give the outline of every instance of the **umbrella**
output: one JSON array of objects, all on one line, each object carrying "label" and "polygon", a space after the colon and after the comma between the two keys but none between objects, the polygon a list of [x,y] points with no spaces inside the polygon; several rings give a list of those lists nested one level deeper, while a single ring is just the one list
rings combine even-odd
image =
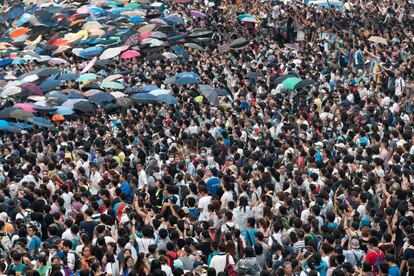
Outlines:
[{"label": "umbrella", "polygon": [[103,60],[111,59],[119,55],[121,52],[123,48],[124,47],[114,47],[116,48],[111,48],[107,49],[101,54],[100,59]]},{"label": "umbrella", "polygon": [[12,107],[8,107],[4,108],[4,109],[0,111],[0,118],[4,119],[5,118],[10,118],[10,115],[12,111],[16,110],[16,108]]},{"label": "umbrella", "polygon": [[177,78],[188,77],[195,78],[199,78],[199,75],[197,73],[193,72],[183,72],[176,74],[175,78],[176,77]]},{"label": "umbrella", "polygon": [[79,76],[75,73],[74,73],[68,72],[70,73],[63,73],[63,74],[59,76],[58,80],[63,81],[73,81],[77,79],[78,77]]},{"label": "umbrella", "polygon": [[257,22],[256,18],[251,17],[247,17],[240,20],[242,23],[257,23]]},{"label": "umbrella", "polygon": [[247,45],[248,43],[249,45],[249,41],[244,38],[239,38],[234,40],[230,43],[230,47],[233,48],[240,48]]},{"label": "umbrella", "polygon": [[83,96],[90,97],[98,93],[104,92],[101,90],[95,89],[91,89],[87,91],[83,94],[85,95]]},{"label": "umbrella", "polygon": [[59,114],[56,114],[52,116],[52,121],[63,121],[65,120],[64,116]]},{"label": "umbrella", "polygon": [[26,84],[22,84],[21,87],[22,88],[25,90],[29,91],[31,94],[40,95],[38,96],[43,96],[43,92],[36,84],[32,83],[24,83]]},{"label": "umbrella", "polygon": [[17,86],[11,85],[12,86],[4,87],[2,93],[1,91],[1,96],[3,97],[15,95],[21,93],[22,89],[21,88]]},{"label": "umbrella", "polygon": [[117,99],[117,98],[126,97],[127,95],[121,92],[117,91],[113,92],[110,93],[110,94]]},{"label": "umbrella", "polygon": [[9,21],[11,21],[18,18],[22,16],[24,12],[24,5],[22,4],[15,4],[17,5],[13,5],[7,12],[7,17]]},{"label": "umbrella", "polygon": [[31,116],[26,119],[26,120],[34,125],[36,125],[40,127],[50,128],[54,127],[53,126],[50,121],[42,117],[32,116]]},{"label": "umbrella", "polygon": [[86,73],[93,67],[97,60],[97,56],[95,56],[83,69],[81,72],[82,74]]},{"label": "umbrella", "polygon": [[10,35],[9,33],[10,38],[14,39],[19,37],[29,32],[30,30],[28,28],[24,27],[19,27],[21,28],[18,28],[10,32]]},{"label": "umbrella", "polygon": [[199,89],[201,94],[210,102],[210,104],[216,105],[218,101],[218,95],[214,88],[208,85],[199,85]]},{"label": "umbrella", "polygon": [[69,62],[61,58],[52,58],[47,62],[52,65],[69,64]]},{"label": "umbrella", "polygon": [[196,84],[200,83],[201,82],[197,79],[193,77],[189,76],[183,76],[185,77],[181,77],[177,79],[176,78],[175,84],[178,85]]},{"label": "umbrella", "polygon": [[185,43],[184,46],[190,48],[195,49],[201,51],[206,51],[204,50],[206,49],[201,46],[195,43]]},{"label": "umbrella", "polygon": [[154,85],[147,85],[143,88],[144,92],[149,92],[159,89],[158,86]]},{"label": "umbrella", "polygon": [[368,40],[375,43],[379,44],[388,45],[388,43],[386,39],[382,37],[378,36],[371,36]]},{"label": "umbrella", "polygon": [[160,39],[166,39],[167,37],[168,36],[164,33],[159,31],[154,31],[150,33],[150,37]]},{"label": "umbrella", "polygon": [[98,105],[103,106],[108,103],[109,103],[115,99],[116,98],[112,95],[108,93],[101,92],[96,94],[95,94],[89,98],[90,101],[95,103]]},{"label": "umbrella", "polygon": [[215,90],[219,97],[220,96],[232,96],[231,92],[230,92],[226,89],[220,88],[216,88]]},{"label": "umbrella", "polygon": [[250,72],[246,74],[246,78],[256,80],[258,78],[264,78],[264,77],[263,73],[259,72]]},{"label": "umbrella", "polygon": [[158,102],[159,101],[165,103],[169,105],[174,105],[178,104],[178,102],[177,98],[173,96],[168,94],[163,94],[165,95],[160,95],[156,97]]},{"label": "umbrella", "polygon": [[295,85],[295,89],[301,89],[308,86],[316,84],[314,83],[316,82],[310,79],[305,79],[301,81]]},{"label": "umbrella", "polygon": [[175,45],[171,47],[171,51],[172,50],[177,54],[187,59],[189,58],[189,55],[184,49],[177,45]]},{"label": "umbrella", "polygon": [[26,103],[17,103],[12,106],[18,108],[19,108],[24,110],[28,112],[32,112],[32,113],[36,112],[30,104]]},{"label": "umbrella", "polygon": [[84,113],[91,113],[95,111],[96,110],[96,106],[90,102],[85,100],[82,100],[74,104],[73,109]]},{"label": "umbrella", "polygon": [[173,16],[168,16],[163,18],[164,21],[168,23],[168,25],[184,25],[185,22],[184,22],[183,18],[179,17],[181,16],[175,15],[171,15]]},{"label": "umbrella", "polygon": [[161,55],[168,59],[173,60],[178,58],[178,56],[173,53],[168,52],[164,53]]},{"label": "umbrella", "polygon": [[33,115],[33,113],[31,112],[29,112],[19,108],[15,109],[16,110],[11,111],[9,116],[10,118],[14,118],[20,120],[24,120]]},{"label": "umbrella", "polygon": [[295,51],[301,51],[301,49],[298,45],[294,44],[287,43],[283,45],[286,46],[284,47],[291,49]]},{"label": "umbrella", "polygon": [[58,108],[59,107],[47,105],[46,103],[38,103],[36,104],[32,104],[33,109],[39,112],[52,112],[57,110]]},{"label": "umbrella", "polygon": [[191,14],[192,16],[200,19],[204,19],[206,16],[207,15],[199,11],[193,10],[192,9]]},{"label": "umbrella", "polygon": [[139,28],[138,31],[139,33],[150,32],[154,30],[157,26],[156,24],[146,24],[148,25],[144,25],[144,26]]},{"label": "umbrella", "polygon": [[51,112],[51,114],[62,115],[72,115],[74,113],[73,109],[68,107],[63,106],[59,106],[61,107],[58,107],[56,111]]},{"label": "umbrella", "polygon": [[102,82],[100,86],[102,88],[106,88],[116,90],[120,90],[124,89],[124,85],[118,82],[110,81],[106,82]]},{"label": "umbrella", "polygon": [[138,51],[132,50],[128,50],[124,52],[120,55],[121,59],[129,59],[138,57],[138,59],[141,55]]},{"label": "umbrella", "polygon": [[103,52],[103,48],[99,46],[93,46],[95,47],[90,47],[82,50],[79,52],[79,56],[85,58],[91,58],[95,56],[99,55]]},{"label": "umbrella", "polygon": [[118,80],[123,78],[124,77],[120,74],[114,74],[116,75],[111,75],[105,78],[102,82],[108,82]]},{"label": "umbrella", "polygon": [[51,79],[53,80],[47,80],[40,85],[39,87],[43,92],[47,92],[52,90],[58,87],[60,87],[60,82],[59,80],[55,80]]},{"label": "umbrella", "polygon": [[133,46],[139,44],[140,38],[140,33],[137,33],[132,35],[125,41],[125,45]]},{"label": "umbrella", "polygon": [[97,78],[97,75],[93,73],[86,73],[88,74],[84,74],[78,77],[75,81],[77,82],[81,82],[85,81],[94,80]]},{"label": "umbrella", "polygon": [[150,61],[165,60],[166,58],[166,57],[160,54],[153,54],[151,55],[146,57],[147,60]]},{"label": "umbrella", "polygon": [[46,94],[47,101],[56,104],[60,104],[64,102],[68,99],[68,96],[65,94],[61,92],[57,91],[53,91]]},{"label": "umbrella", "polygon": [[170,90],[160,89],[155,89],[157,90],[153,90],[148,93],[152,95],[159,97],[157,96],[164,95],[168,95],[170,94]]},{"label": "umbrella", "polygon": [[285,80],[289,78],[296,77],[292,75],[287,74],[289,75],[284,75],[280,76],[275,79],[275,84],[277,85],[281,83]]},{"label": "umbrella", "polygon": [[294,77],[289,78],[285,79],[282,83],[283,87],[285,87],[287,89],[293,90],[298,83],[302,81],[302,79]]},{"label": "umbrella", "polygon": [[201,30],[199,31],[194,31],[188,35],[190,38],[194,38],[207,36],[212,34],[212,31],[205,30]]},{"label": "umbrella", "polygon": [[4,120],[0,120],[0,130],[4,130],[10,127],[10,123]]},{"label": "umbrella", "polygon": [[0,60],[0,67],[5,67],[11,64],[12,64],[13,60],[14,59],[11,59],[7,58],[9,59],[4,59]]},{"label": "umbrella", "polygon": [[121,106],[126,106],[124,107],[132,106],[134,104],[134,100],[130,98],[126,97],[122,97],[120,98],[116,98],[116,103]]},{"label": "umbrella", "polygon": [[85,97],[85,96],[81,94],[76,92],[71,92],[73,93],[68,94],[68,99],[84,99]]},{"label": "umbrella", "polygon": [[137,93],[132,95],[131,98],[132,99],[138,102],[142,103],[146,103],[155,102],[157,98],[157,97],[148,93]]}]

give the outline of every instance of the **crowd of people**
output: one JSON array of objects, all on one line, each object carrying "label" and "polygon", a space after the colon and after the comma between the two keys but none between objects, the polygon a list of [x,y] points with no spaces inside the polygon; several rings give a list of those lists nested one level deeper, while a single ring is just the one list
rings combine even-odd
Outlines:
[{"label": "crowd of people", "polygon": [[[147,59],[155,52],[143,50],[140,56],[129,59],[114,58],[104,65],[93,66],[88,70],[100,77],[89,82],[62,81],[58,89],[78,89],[111,75],[120,74],[125,91],[150,86],[169,90],[179,103],[135,103],[110,111],[100,106],[90,113],[77,112],[54,122],[50,128],[35,127],[27,130],[1,133],[0,188],[0,273],[11,275],[69,276],[74,275],[139,276],[220,275],[301,275],[339,276],[346,275],[414,275],[414,140],[413,136],[414,4],[407,0],[344,0],[344,10],[318,8],[296,1],[175,1],[162,2],[163,11],[155,16],[176,15],[184,20],[172,27],[184,36],[200,28],[207,33],[196,41],[203,50],[193,48],[175,59]],[[135,3],[124,0],[74,3],[43,1],[25,1],[25,11],[58,5],[57,14],[74,14],[86,5],[97,5],[109,13],[109,5],[124,6]],[[43,62],[32,58],[25,64],[10,64],[0,69],[2,87],[22,75],[45,66]],[[86,61],[69,50],[55,55],[69,62],[51,66],[65,73],[81,73]],[[3,41],[9,42],[7,35],[19,19],[7,20],[7,13],[17,4],[5,2],[0,26]],[[182,85],[166,84],[165,80],[182,72],[196,72],[201,82]],[[229,92],[214,102],[199,96],[201,84]],[[21,103],[31,102],[28,96],[15,93],[0,100],[2,109]],[[309,80],[309,85],[298,89],[286,88],[282,82],[288,76]],[[42,32],[43,42],[68,29],[51,27]],[[2,41],[0,49],[15,51],[27,46],[17,42],[6,46]],[[83,15],[86,23],[106,13]],[[43,53],[50,53],[57,49],[40,43]],[[236,48],[227,46],[241,37],[243,44]],[[131,27],[132,34],[147,23],[141,22]],[[166,44],[156,49],[162,52],[172,46]],[[141,5],[155,1],[135,1]],[[118,20],[116,27],[126,22]]]}]

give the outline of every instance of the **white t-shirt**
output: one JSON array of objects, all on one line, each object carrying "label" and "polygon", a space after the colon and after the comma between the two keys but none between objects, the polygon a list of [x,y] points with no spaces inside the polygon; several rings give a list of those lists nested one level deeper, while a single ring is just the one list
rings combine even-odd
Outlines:
[{"label": "white t-shirt", "polygon": [[199,199],[198,207],[201,209],[202,207],[202,211],[199,217],[200,222],[201,221],[206,220],[207,216],[208,208],[209,203],[210,205],[211,200],[211,196],[204,196]]},{"label": "white t-shirt", "polygon": [[400,96],[401,96],[403,90],[405,86],[405,81],[401,77],[395,80],[395,95]]},{"label": "white t-shirt", "polygon": [[[211,260],[210,266],[208,267],[212,267],[215,268],[216,272],[217,273],[224,272],[226,265],[227,259],[227,255],[225,254],[218,254],[220,255],[215,255]],[[229,255],[229,263],[230,265],[234,265],[235,263],[232,257],[232,256]]]}]

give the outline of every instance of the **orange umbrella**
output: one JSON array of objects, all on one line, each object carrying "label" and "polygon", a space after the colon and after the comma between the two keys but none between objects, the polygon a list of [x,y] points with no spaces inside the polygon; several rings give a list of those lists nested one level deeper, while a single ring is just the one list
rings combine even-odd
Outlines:
[{"label": "orange umbrella", "polygon": [[19,27],[21,28],[18,28],[14,30],[10,33],[10,38],[14,39],[23,35],[29,32],[30,30],[28,28],[24,27]]},{"label": "orange umbrella", "polygon": [[64,116],[60,114],[56,114],[52,116],[52,121],[64,121]]},{"label": "orange umbrella", "polygon": [[70,25],[71,27],[75,25],[80,24],[86,21],[84,20],[86,19],[80,19],[78,20],[72,21]]},{"label": "orange umbrella", "polygon": [[51,44],[51,45],[59,47],[62,46],[66,46],[68,45],[68,41],[66,39],[58,38],[60,39],[56,39],[49,43]]}]

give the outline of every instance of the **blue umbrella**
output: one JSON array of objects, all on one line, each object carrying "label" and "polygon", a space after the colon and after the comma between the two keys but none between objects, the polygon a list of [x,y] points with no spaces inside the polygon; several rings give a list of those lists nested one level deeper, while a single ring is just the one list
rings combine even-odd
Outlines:
[{"label": "blue umbrella", "polygon": [[175,82],[176,85],[182,85],[193,84],[197,84],[201,82],[196,78],[189,76],[186,76],[178,78]]},{"label": "blue umbrella", "polygon": [[24,5],[22,4],[17,4],[10,8],[7,14],[8,20],[11,21],[18,18],[23,15],[24,11]]},{"label": "blue umbrella", "polygon": [[53,126],[50,121],[42,117],[33,116],[29,116],[31,117],[27,118],[27,121],[37,126],[42,127],[48,128],[52,128]]},{"label": "blue umbrella", "polygon": [[32,129],[34,126],[31,124],[18,122],[18,123],[11,122],[10,125],[12,127],[16,127],[20,129]]},{"label": "blue umbrella", "polygon": [[68,94],[68,99],[85,99],[85,97],[81,94],[74,92]]},{"label": "blue umbrella", "polygon": [[185,34],[181,34],[169,37],[168,38],[169,41],[178,41],[185,38],[188,34],[189,33],[183,33]]},{"label": "blue umbrella", "polygon": [[156,85],[148,85],[146,86],[145,86],[143,90],[145,90],[142,92],[151,92],[151,91],[159,89]]},{"label": "blue umbrella", "polygon": [[96,94],[95,94],[89,98],[90,101],[95,103],[101,106],[103,106],[108,103],[109,103],[115,99],[115,97],[108,93],[100,92]]},{"label": "blue umbrella", "polygon": [[177,54],[187,59],[189,58],[189,55],[184,49],[177,45],[175,45],[170,48]]},{"label": "blue umbrella", "polygon": [[177,15],[171,15],[173,16],[169,16],[162,18],[160,19],[162,19],[170,25],[183,25],[184,23],[184,19]]},{"label": "blue umbrella", "polygon": [[144,19],[142,17],[138,16],[132,16],[129,18],[129,22],[134,23],[140,23],[144,22]]},{"label": "blue umbrella", "polygon": [[70,73],[64,73],[59,76],[58,80],[63,81],[74,81],[78,76],[77,74],[69,72]]},{"label": "blue umbrella", "polygon": [[84,74],[78,77],[75,81],[78,82],[93,80],[95,80],[97,77],[97,75],[93,73],[86,73],[88,74]]},{"label": "blue umbrella", "polygon": [[178,104],[178,102],[177,98],[173,96],[168,94],[163,94],[165,95],[160,95],[156,97],[157,99],[157,101],[163,102],[169,105],[174,105]]},{"label": "blue umbrella", "polygon": [[46,96],[48,102],[51,103],[59,105],[66,101],[68,98],[68,96],[62,92],[56,91],[52,92],[50,92],[45,95],[45,98]]},{"label": "blue umbrella", "polygon": [[0,120],[0,130],[3,130],[8,128],[9,126],[10,128],[10,123],[4,120]]},{"label": "blue umbrella", "polygon": [[103,48],[99,46],[92,46],[94,47],[89,47],[80,51],[79,56],[85,58],[92,58],[92,57],[100,55],[103,52]]},{"label": "blue umbrella", "polygon": [[57,110],[59,108],[55,106],[44,105],[32,104],[33,109],[34,109],[39,112],[52,112]]},{"label": "blue umbrella", "polygon": [[104,15],[108,13],[106,10],[96,7],[91,7],[93,8],[89,8],[89,12],[91,13],[95,13]]},{"label": "blue umbrella", "polygon": [[51,113],[51,114],[66,115],[72,115],[74,113],[73,109],[68,107],[60,106],[56,111],[52,112]]},{"label": "blue umbrella", "polygon": [[43,82],[39,87],[43,92],[47,92],[52,90],[60,86],[60,81],[58,80],[51,79]]},{"label": "blue umbrella", "polygon": [[13,60],[14,59],[4,59],[0,60],[0,67],[5,67],[11,64],[12,64]]},{"label": "blue umbrella", "polygon": [[175,78],[176,76],[176,78],[187,77],[197,78],[198,80],[199,76],[197,73],[193,72],[182,72],[177,74],[176,74]]},{"label": "blue umbrella", "polygon": [[156,97],[156,96],[146,93],[137,93],[132,95],[131,98],[139,102],[146,103],[151,102],[155,102],[157,98]]}]

